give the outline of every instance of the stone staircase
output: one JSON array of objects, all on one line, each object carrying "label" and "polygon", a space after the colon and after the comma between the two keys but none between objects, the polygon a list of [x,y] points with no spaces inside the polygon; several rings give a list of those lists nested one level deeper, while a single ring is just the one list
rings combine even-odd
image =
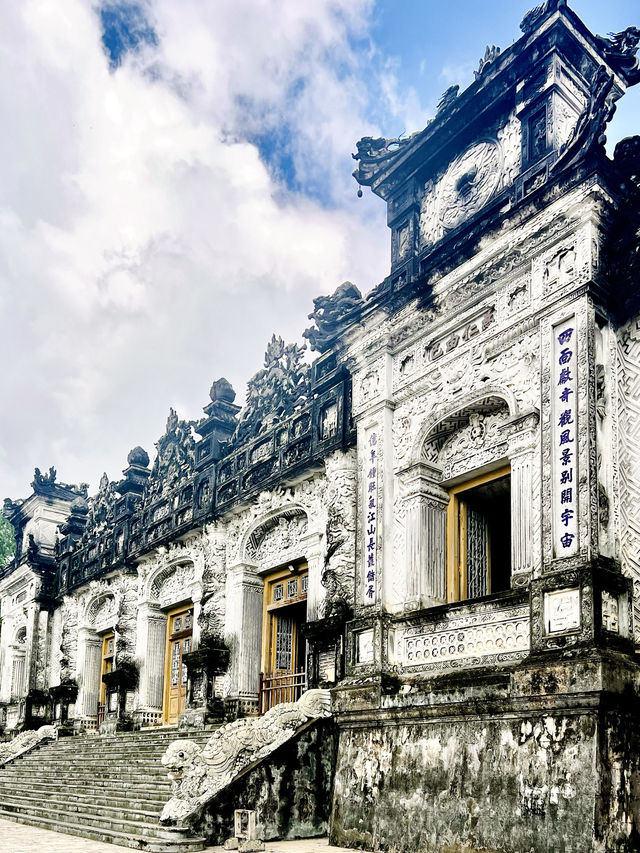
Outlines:
[{"label": "stone staircase", "polygon": [[183,831],[159,825],[158,818],[163,806],[171,796],[171,783],[160,760],[170,742],[180,737],[186,737],[204,747],[213,730],[179,733],[174,729],[158,729],[135,733],[125,733],[112,736],[87,736],[66,738],[42,746],[0,769],[0,817],[56,831],[157,853],[186,853],[204,849],[204,839],[191,836]]}]

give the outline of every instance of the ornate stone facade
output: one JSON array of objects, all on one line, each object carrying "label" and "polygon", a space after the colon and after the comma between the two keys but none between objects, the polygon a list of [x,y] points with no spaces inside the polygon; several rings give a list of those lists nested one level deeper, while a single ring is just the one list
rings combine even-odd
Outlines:
[{"label": "ornate stone facade", "polygon": [[[222,789],[248,761],[269,756],[278,738],[261,742],[259,735],[307,688],[331,688],[339,748],[331,830],[333,840],[366,849],[496,849],[575,853],[637,850],[640,733],[636,652],[640,634],[640,298],[640,145],[636,139],[619,144],[613,161],[606,156],[602,136],[617,101],[638,78],[638,32],[631,30],[606,38],[590,34],[564,0],[548,0],[524,17],[521,39],[505,51],[489,47],[469,90],[448,89],[434,118],[421,132],[400,140],[363,138],[357,145],[355,178],[386,201],[391,232],[391,272],[365,299],[350,281],[316,301],[305,336],[319,356],[309,365],[300,347],[273,336],[241,411],[227,380],[215,381],[201,421],[180,421],[172,409],[153,464],[141,447],[130,452],[121,482],[102,481],[95,497],[37,471],[30,498],[4,504],[19,543],[16,559],[0,577],[3,622],[0,649],[0,699],[9,732],[30,724],[28,708],[38,691],[52,695],[60,724],[93,730],[114,695],[114,726],[173,722],[189,727],[214,719],[247,717],[220,731],[208,753],[180,741],[186,772],[164,817],[179,821]],[[119,681],[105,703],[102,685]],[[292,694],[277,708],[284,682]],[[173,751],[166,764],[180,770]]]}]

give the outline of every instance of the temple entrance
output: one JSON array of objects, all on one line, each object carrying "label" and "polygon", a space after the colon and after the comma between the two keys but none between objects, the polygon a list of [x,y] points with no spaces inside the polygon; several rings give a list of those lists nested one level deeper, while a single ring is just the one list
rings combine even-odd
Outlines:
[{"label": "temple entrance", "polygon": [[308,584],[308,574],[307,563],[275,572],[266,578],[264,587],[263,650],[263,671],[260,677],[260,713],[264,713],[277,703],[297,701],[306,688],[306,644],[299,627],[306,621],[306,604]]},{"label": "temple entrance", "polygon": [[167,624],[167,638],[165,658],[165,670],[164,721],[168,724],[177,724],[180,715],[185,709],[187,689],[187,668],[183,661],[183,656],[191,651],[193,626],[193,608],[184,605],[169,612]]},{"label": "temple entrance", "polygon": [[103,681],[104,675],[113,671],[115,652],[115,637],[114,633],[108,633],[103,636],[102,643],[99,693],[97,712],[97,724],[98,730],[104,719],[107,711],[106,704],[107,697],[106,690],[106,685]]}]

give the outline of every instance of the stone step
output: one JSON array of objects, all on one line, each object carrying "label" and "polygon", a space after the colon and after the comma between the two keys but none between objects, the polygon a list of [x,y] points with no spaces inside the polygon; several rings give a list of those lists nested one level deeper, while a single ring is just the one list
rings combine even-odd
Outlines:
[{"label": "stone step", "polygon": [[96,801],[65,798],[54,796],[44,798],[34,803],[34,798],[26,792],[2,795],[2,808],[9,808],[16,806],[28,811],[41,810],[48,812],[54,807],[56,815],[90,814],[95,817],[103,816],[109,820],[118,820],[125,819],[130,821],[155,824],[158,820],[161,811],[161,807],[149,810],[149,803],[145,803],[139,808],[134,808],[126,798],[118,798],[120,802],[116,804],[115,799],[104,798],[102,805]]},{"label": "stone step", "polygon": [[130,733],[105,737],[75,737],[47,743],[4,767],[0,772],[0,816],[20,822],[158,853],[189,853],[203,848],[203,840],[159,823],[160,812],[171,795],[172,785],[160,761],[168,745],[183,736],[204,746],[215,729],[184,734],[172,729],[162,733],[154,732],[144,736]]},{"label": "stone step", "polygon": [[38,819],[54,819],[61,822],[72,823],[76,822],[89,827],[111,833],[122,833],[146,838],[159,839],[171,839],[176,834],[174,829],[164,827],[156,822],[132,820],[126,817],[114,815],[110,817],[97,815],[89,812],[73,812],[67,809],[53,812],[44,806],[33,804],[2,803],[1,807],[4,812],[29,816]]},{"label": "stone step", "polygon": [[125,846],[154,853],[190,853],[203,850],[205,845],[204,839],[177,837],[170,839],[153,839],[142,836],[100,829],[91,826],[60,821],[54,818],[41,818],[31,815],[9,812],[5,812],[0,806],[0,818],[40,827],[53,831],[118,845]]},{"label": "stone step", "polygon": [[[99,780],[91,784],[83,784],[81,790],[85,795],[100,797],[108,796],[110,791],[115,796],[129,798],[132,794],[146,800],[149,796],[154,799],[161,799],[165,801],[171,797],[171,789],[163,785],[149,784],[142,785],[127,783],[123,783],[115,789],[113,785]],[[19,789],[40,794],[57,794],[66,790],[76,791],[75,780],[66,783],[59,781],[39,781],[29,784],[22,780],[17,780],[23,782]],[[10,794],[18,789],[15,779],[9,784],[3,783],[0,789],[0,800],[3,793]]]},{"label": "stone step", "polygon": [[162,765],[160,759],[156,762],[146,762],[132,759],[129,763],[105,761],[93,762],[92,763],[79,761],[75,762],[60,762],[42,763],[38,765],[27,765],[19,768],[19,765],[14,765],[16,772],[32,771],[37,769],[39,771],[46,770],[50,772],[80,772],[84,770],[94,773],[103,773],[107,774],[120,773],[150,773],[154,775],[166,776],[166,768]]},{"label": "stone step", "polygon": [[146,811],[158,818],[167,799],[164,793],[154,796],[154,790],[142,792],[142,796],[134,796],[133,792],[125,794],[120,792],[114,794],[108,791],[104,792],[79,793],[75,790],[60,786],[59,790],[40,788],[35,791],[31,789],[17,791],[13,788],[5,789],[0,789],[0,802],[17,797],[23,797],[30,802],[34,802],[34,793],[39,797],[40,801],[50,804],[55,801],[85,806],[110,807],[142,813]]},{"label": "stone step", "polygon": [[89,751],[97,749],[120,749],[124,750],[158,748],[166,745],[178,739],[187,739],[199,742],[206,742],[214,732],[185,733],[177,733],[172,736],[147,740],[140,742],[126,740],[122,737],[107,738],[103,737],[84,738],[80,737],[64,738],[54,742],[45,742],[40,748],[40,752],[54,747],[61,751],[67,750],[72,751],[85,750]]},{"label": "stone step", "polygon": [[[120,782],[132,784],[140,784],[151,783],[165,787],[170,788],[171,783],[166,774],[159,773],[155,774],[126,772],[128,773],[105,772],[99,767],[93,768],[88,768],[79,772],[74,770],[73,776],[69,775],[69,781],[84,782],[89,783],[96,781],[106,784],[114,784]],[[5,779],[17,781],[24,779],[24,775],[14,771],[6,774]],[[97,775],[100,777],[96,780]]]},{"label": "stone step", "polygon": [[166,750],[161,750],[154,754],[146,755],[139,755],[135,753],[128,755],[112,755],[107,754],[89,755],[78,755],[68,754],[64,755],[48,754],[37,760],[36,756],[21,758],[6,765],[11,766],[40,767],[51,764],[85,764],[94,766],[100,763],[127,764],[134,761],[150,765],[159,764]]}]

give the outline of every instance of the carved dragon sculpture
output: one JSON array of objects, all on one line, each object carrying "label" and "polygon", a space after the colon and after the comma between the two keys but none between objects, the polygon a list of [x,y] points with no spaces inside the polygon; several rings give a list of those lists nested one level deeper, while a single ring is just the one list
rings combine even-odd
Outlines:
[{"label": "carved dragon sculpture", "polygon": [[314,311],[307,316],[315,322],[315,327],[310,327],[303,332],[303,337],[309,340],[312,350],[323,353],[329,349],[332,341],[351,321],[358,319],[358,309],[362,308],[364,301],[361,293],[357,286],[346,280],[335,291],[331,296],[321,296],[314,299]]},{"label": "carved dragon sculpture", "polygon": [[249,765],[266,757],[287,741],[294,737],[301,727],[311,720],[331,717],[330,691],[315,689],[305,692],[297,702],[277,705],[260,718],[247,718],[234,721],[218,729],[203,748],[191,740],[179,739],[170,744],[161,760],[174,784],[172,798],[166,803],[160,817],[160,823],[182,826],[222,789],[228,785]]},{"label": "carved dragon sculpture", "polygon": [[30,751],[40,744],[44,740],[48,739],[53,740],[57,740],[57,728],[53,725],[45,725],[36,730],[31,730],[25,731],[17,735],[13,740],[0,744],[0,768],[9,762]]}]

